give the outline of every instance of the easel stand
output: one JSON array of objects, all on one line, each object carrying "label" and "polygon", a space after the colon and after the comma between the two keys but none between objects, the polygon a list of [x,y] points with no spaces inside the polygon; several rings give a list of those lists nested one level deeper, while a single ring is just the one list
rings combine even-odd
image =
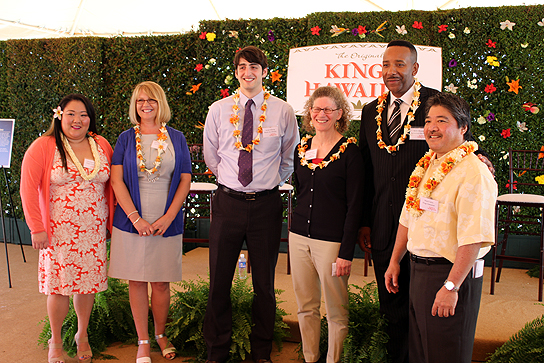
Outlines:
[{"label": "easel stand", "polygon": [[[4,209],[1,196],[2,192],[0,184],[0,210],[2,211],[0,214],[4,242],[6,257],[8,280],[9,288],[12,288],[9,261],[7,245],[7,237],[5,225],[4,212],[3,214]],[[13,217],[15,218],[13,203],[6,171],[6,167],[2,166],[3,173],[5,178],[10,204],[10,211]],[[15,219],[15,224],[17,231],[19,239],[19,244],[21,249],[23,260],[26,264],[26,260],[23,248],[21,236],[17,221]]]}]

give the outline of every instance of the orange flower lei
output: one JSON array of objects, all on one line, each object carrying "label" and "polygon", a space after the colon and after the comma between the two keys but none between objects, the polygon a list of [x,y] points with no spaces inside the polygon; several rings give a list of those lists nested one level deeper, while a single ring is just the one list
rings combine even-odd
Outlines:
[{"label": "orange flower lei", "polygon": [[307,141],[313,137],[311,135],[307,135],[302,138],[299,146],[298,147],[298,153],[300,160],[301,166],[308,166],[311,170],[315,170],[318,166],[321,169],[325,168],[328,164],[340,158],[340,154],[344,152],[347,148],[348,144],[357,142],[356,138],[352,137],[348,138],[347,141],[341,144],[338,152],[330,156],[329,160],[325,161],[321,161],[320,163],[316,164],[307,161],[306,156],[306,149],[308,148]]},{"label": "orange flower lei", "polygon": [[136,144],[137,157],[139,160],[139,168],[141,172],[146,172],[151,175],[158,171],[160,167],[162,162],[162,158],[161,156],[164,152],[166,148],[167,143],[166,142],[167,138],[167,134],[166,123],[162,123],[160,130],[159,128],[158,141],[159,145],[158,146],[157,156],[154,163],[154,167],[150,169],[146,168],[144,155],[142,150],[141,141],[140,125],[134,125]]},{"label": "orange flower lei", "polygon": [[384,107],[389,91],[384,93],[378,97],[377,111],[377,115],[375,118],[377,122],[377,132],[376,130],[378,145],[381,149],[386,149],[390,153],[397,151],[399,146],[403,144],[407,138],[411,127],[410,124],[415,118],[415,113],[418,108],[420,104],[420,100],[419,102],[421,84],[415,79],[415,87],[411,104],[410,108],[407,114],[408,118],[407,122],[403,129],[403,134],[399,138],[395,145],[388,145],[383,141],[381,128],[382,120],[382,113],[385,107]]},{"label": "orange flower lei", "polygon": [[264,96],[264,101],[261,106],[262,114],[259,118],[260,123],[257,129],[257,137],[249,144],[244,147],[241,140],[241,131],[238,129],[239,125],[239,117],[238,113],[240,109],[239,105],[240,95],[240,89],[237,89],[233,97],[235,103],[232,107],[234,113],[230,116],[230,122],[234,125],[235,129],[233,135],[236,140],[234,144],[236,149],[240,150],[244,150],[248,152],[252,152],[254,145],[258,145],[260,141],[260,136],[263,132],[262,124],[266,120],[267,100],[271,95],[263,86]]},{"label": "orange flower lei", "polygon": [[478,145],[474,142],[470,141],[466,141],[455,149],[449,152],[445,157],[440,166],[427,181],[424,185],[422,190],[418,195],[418,188],[430,164],[430,162],[435,153],[431,149],[419,160],[413,172],[410,177],[408,186],[406,192],[406,208],[414,217],[418,217],[424,212],[420,207],[420,201],[421,197],[429,198],[432,192],[450,171],[465,157],[478,149]]}]

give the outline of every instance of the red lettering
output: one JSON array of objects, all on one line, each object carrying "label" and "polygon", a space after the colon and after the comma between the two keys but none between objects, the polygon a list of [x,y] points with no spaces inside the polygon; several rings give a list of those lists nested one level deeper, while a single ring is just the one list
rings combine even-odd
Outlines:
[{"label": "red lettering", "polygon": [[[341,78],[334,70],[338,65],[339,64],[334,65],[334,66],[331,64],[326,64],[326,74],[325,78]],[[332,69],[331,67],[332,65]],[[331,76],[332,73],[332,77]]]},{"label": "red lettering", "polygon": [[314,83],[314,88],[311,88],[311,86],[310,82],[306,81],[305,82],[306,86],[306,90],[305,97],[309,97],[313,91],[320,87],[320,83]]},{"label": "red lettering", "polygon": [[[374,64],[370,67],[369,72],[370,77],[376,79],[382,78],[382,65],[378,63],[376,64]],[[378,69],[375,72],[375,68],[380,68]]]},{"label": "red lettering", "polygon": [[359,84],[355,92],[353,97],[367,97],[362,83],[359,83]]},{"label": "red lettering", "polygon": [[367,64],[363,64],[364,68],[364,73],[363,71],[355,62],[351,62],[351,63],[353,66],[354,67],[353,78],[358,78],[357,75],[358,72],[363,78],[367,78],[366,74],[367,68]]},{"label": "red lettering", "polygon": [[345,96],[349,98],[350,96],[351,90],[353,89],[354,83],[336,83],[335,86],[342,91],[345,95]]}]

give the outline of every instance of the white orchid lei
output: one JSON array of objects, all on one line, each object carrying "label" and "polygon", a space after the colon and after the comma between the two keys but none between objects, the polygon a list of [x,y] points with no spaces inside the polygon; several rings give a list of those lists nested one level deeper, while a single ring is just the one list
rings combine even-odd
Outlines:
[{"label": "white orchid lei", "polygon": [[424,211],[420,208],[420,200],[422,197],[429,198],[433,191],[450,171],[465,157],[478,149],[478,145],[472,141],[467,141],[462,144],[448,153],[445,157],[440,166],[426,182],[423,187],[420,193],[418,193],[418,188],[430,164],[432,158],[435,153],[431,149],[419,160],[413,172],[410,177],[408,186],[406,192],[406,209],[416,218],[420,216]]},{"label": "white orchid lei", "polygon": [[311,170],[315,170],[318,166],[321,169],[325,168],[330,163],[340,158],[340,154],[344,152],[347,148],[348,144],[357,142],[356,138],[352,137],[348,138],[347,141],[341,144],[338,152],[331,155],[328,161],[324,161],[324,160],[317,164],[310,162],[306,159],[306,149],[308,148],[307,141],[313,137],[311,135],[307,135],[302,138],[299,146],[298,147],[298,153],[300,160],[301,166],[308,166]]},{"label": "white orchid lei", "polygon": [[378,97],[377,111],[377,115],[375,118],[377,122],[377,132],[376,130],[378,146],[382,149],[386,149],[390,153],[397,151],[399,146],[403,144],[407,138],[411,127],[410,124],[414,121],[415,117],[415,113],[418,108],[420,104],[420,91],[421,85],[416,78],[415,82],[415,86],[410,108],[407,114],[408,118],[406,125],[404,125],[403,130],[403,134],[399,138],[395,145],[388,145],[383,141],[382,134],[381,126],[382,122],[382,113],[385,107],[385,102],[386,102],[389,91],[384,93]]},{"label": "white orchid lei", "polygon": [[63,133],[61,135],[62,141],[65,149],[68,154],[69,155],[81,176],[84,180],[89,181],[93,179],[97,175],[99,171],[101,166],[100,161],[100,157],[94,137],[97,135],[93,133],[89,133],[88,141],[91,149],[94,161],[94,167],[93,171],[89,174],[86,173],[84,169],[79,160],[75,154],[69,142]]},{"label": "white orchid lei", "polygon": [[238,127],[239,127],[239,117],[238,113],[240,109],[239,105],[240,97],[240,89],[237,89],[233,97],[235,103],[232,107],[234,113],[230,116],[230,121],[235,128],[233,135],[236,141],[234,145],[237,150],[244,150],[250,153],[253,149],[254,145],[258,145],[260,141],[260,135],[264,132],[262,127],[263,123],[266,119],[267,101],[271,95],[263,86],[264,96],[264,101],[261,107],[262,114],[259,118],[260,123],[257,129],[257,135],[255,139],[249,144],[244,147],[242,143],[241,136],[241,132]]},{"label": "white orchid lei", "polygon": [[162,161],[162,155],[166,149],[167,141],[167,134],[166,123],[162,123],[158,135],[158,144],[157,156],[155,160],[153,168],[147,169],[145,164],[145,160],[141,144],[141,134],[139,125],[134,126],[135,133],[136,147],[137,157],[139,161],[139,168],[141,172],[145,172],[149,175],[151,175],[158,171],[161,165]]}]

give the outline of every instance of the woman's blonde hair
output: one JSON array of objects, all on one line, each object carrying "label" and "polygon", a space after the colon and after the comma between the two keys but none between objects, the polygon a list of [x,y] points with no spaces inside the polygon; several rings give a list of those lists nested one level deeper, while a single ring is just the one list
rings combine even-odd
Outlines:
[{"label": "woman's blonde hair", "polygon": [[338,88],[329,86],[324,86],[316,89],[307,101],[304,107],[303,125],[306,131],[311,132],[315,132],[311,126],[310,121],[312,120],[311,113],[311,109],[316,99],[324,97],[330,98],[336,105],[340,109],[342,109],[342,115],[337,122],[337,130],[342,134],[348,130],[351,117],[351,110],[347,100],[343,93]]},{"label": "woman's blonde hair", "polygon": [[141,123],[141,119],[137,111],[137,101],[141,92],[144,92],[149,98],[157,101],[158,112],[155,121],[158,125],[168,122],[171,118],[171,112],[164,91],[160,85],[151,81],[145,81],[138,84],[135,88],[132,95],[130,104],[129,115],[131,122],[136,125]]}]

